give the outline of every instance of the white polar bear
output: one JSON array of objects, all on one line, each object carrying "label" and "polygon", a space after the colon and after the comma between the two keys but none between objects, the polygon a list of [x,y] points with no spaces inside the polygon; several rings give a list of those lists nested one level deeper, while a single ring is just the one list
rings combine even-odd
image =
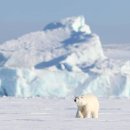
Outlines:
[{"label": "white polar bear", "polygon": [[74,101],[76,102],[78,109],[76,115],[77,118],[85,118],[85,117],[89,118],[93,117],[91,118],[98,118],[99,108],[99,102],[96,96],[95,96],[91,94],[88,94],[86,95],[75,97]]}]

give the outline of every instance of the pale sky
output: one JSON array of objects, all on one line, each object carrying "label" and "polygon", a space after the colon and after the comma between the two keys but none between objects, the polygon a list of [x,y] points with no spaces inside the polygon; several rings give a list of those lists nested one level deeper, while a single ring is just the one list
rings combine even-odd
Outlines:
[{"label": "pale sky", "polygon": [[4,42],[4,41],[8,40],[22,36],[22,35],[33,31],[42,30],[45,25],[50,22],[57,21],[63,18],[68,17],[82,15],[84,15],[88,24],[90,25],[92,32],[97,33],[101,38],[102,43],[130,43],[130,0],[0,0],[0,43]]}]

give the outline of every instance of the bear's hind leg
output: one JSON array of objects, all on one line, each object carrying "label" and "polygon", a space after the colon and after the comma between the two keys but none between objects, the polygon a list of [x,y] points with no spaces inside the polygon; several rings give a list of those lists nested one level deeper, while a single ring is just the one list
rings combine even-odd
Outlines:
[{"label": "bear's hind leg", "polygon": [[87,112],[87,113],[86,117],[89,118],[91,118],[91,112]]},{"label": "bear's hind leg", "polygon": [[98,118],[98,112],[93,112],[92,114],[92,118]]}]

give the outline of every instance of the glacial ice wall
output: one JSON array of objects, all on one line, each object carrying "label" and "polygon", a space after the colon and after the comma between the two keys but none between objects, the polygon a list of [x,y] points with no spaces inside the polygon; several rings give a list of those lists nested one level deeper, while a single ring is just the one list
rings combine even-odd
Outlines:
[{"label": "glacial ice wall", "polygon": [[37,96],[48,97],[63,97],[74,96],[83,94],[88,93],[93,93],[98,96],[101,97],[129,97],[130,95],[130,73],[125,73],[124,68],[126,65],[122,66],[123,70],[121,71],[116,71],[111,69],[106,68],[99,71],[97,71],[94,67],[90,72],[86,73],[82,72],[76,72],[62,71],[60,70],[56,71],[42,70],[30,69],[10,68],[1,68],[0,71],[0,95],[2,96],[6,96],[27,97],[33,97]]}]

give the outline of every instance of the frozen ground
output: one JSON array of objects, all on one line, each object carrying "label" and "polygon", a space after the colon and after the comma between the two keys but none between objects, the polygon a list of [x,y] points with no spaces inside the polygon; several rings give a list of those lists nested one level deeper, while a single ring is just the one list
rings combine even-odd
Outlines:
[{"label": "frozen ground", "polygon": [[75,118],[76,108],[76,106],[74,102],[73,103],[73,98],[65,99],[54,99],[32,98],[28,99],[16,98],[8,98],[4,97],[6,98],[0,98],[0,130],[53,130],[129,130],[130,126],[130,103],[129,99],[100,99],[100,106],[101,106],[99,115],[99,119],[79,119]]}]

